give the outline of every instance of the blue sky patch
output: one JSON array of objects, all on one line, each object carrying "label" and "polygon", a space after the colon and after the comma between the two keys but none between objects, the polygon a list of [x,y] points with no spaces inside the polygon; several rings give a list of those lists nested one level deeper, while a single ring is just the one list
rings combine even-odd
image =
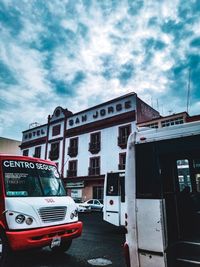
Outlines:
[{"label": "blue sky patch", "polygon": [[2,3],[0,3],[0,24],[4,27],[8,29],[13,35],[18,35],[23,26],[23,24],[20,18],[20,12],[13,7],[12,9],[7,9],[5,5]]},{"label": "blue sky patch", "polygon": [[129,62],[121,66],[119,75],[119,79],[122,84],[126,84],[128,81],[129,80],[131,79],[134,73],[134,67],[132,63]]},{"label": "blue sky patch", "polygon": [[190,45],[194,47],[200,48],[200,37],[198,38],[196,38],[191,41]]},{"label": "blue sky patch", "polygon": [[[0,136],[21,139],[21,132],[27,129],[32,122],[46,123],[46,117],[58,106],[66,107],[73,112],[78,112],[95,105],[130,92],[134,90],[138,96],[150,105],[159,101],[160,112],[164,115],[168,115],[170,109],[174,112],[181,112],[186,110],[186,101],[188,77],[188,70],[191,69],[191,86],[189,114],[199,114],[200,100],[200,43],[199,28],[200,6],[199,0],[187,1],[121,0],[104,1],[100,0],[53,0],[39,0],[29,1],[1,0],[0,7],[0,92],[1,96],[0,109]],[[15,114],[24,114],[20,118]]]},{"label": "blue sky patch", "polygon": [[14,75],[10,69],[0,60],[0,84],[2,81],[2,85],[3,84],[13,85],[17,83],[17,81],[14,76]]}]

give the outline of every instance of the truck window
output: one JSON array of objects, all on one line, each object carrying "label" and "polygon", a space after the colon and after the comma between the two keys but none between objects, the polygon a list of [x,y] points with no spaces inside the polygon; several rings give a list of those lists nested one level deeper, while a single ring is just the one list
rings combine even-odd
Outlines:
[{"label": "truck window", "polygon": [[6,196],[11,197],[29,197],[52,196],[65,196],[66,194],[64,187],[60,178],[57,170],[55,166],[45,164],[37,163],[22,161],[17,161],[7,160],[3,162],[3,173],[4,177],[5,185]]}]

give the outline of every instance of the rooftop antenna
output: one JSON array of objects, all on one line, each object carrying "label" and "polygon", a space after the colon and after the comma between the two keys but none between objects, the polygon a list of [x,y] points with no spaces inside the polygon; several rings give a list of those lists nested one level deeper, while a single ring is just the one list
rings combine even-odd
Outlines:
[{"label": "rooftop antenna", "polygon": [[41,125],[37,122],[32,122],[34,123],[29,124],[29,129],[34,128],[39,126]]},{"label": "rooftop antenna", "polygon": [[189,111],[189,106],[190,92],[190,84],[191,74],[191,70],[189,67],[188,76],[188,80],[187,95],[187,114]]}]

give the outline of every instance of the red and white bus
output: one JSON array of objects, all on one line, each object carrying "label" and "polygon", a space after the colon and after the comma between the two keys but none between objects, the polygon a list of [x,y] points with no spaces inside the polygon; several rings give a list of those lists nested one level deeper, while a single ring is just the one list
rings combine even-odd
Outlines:
[{"label": "red and white bus", "polygon": [[104,199],[103,218],[104,220],[114,225],[119,226],[125,226],[125,214],[126,210],[125,195],[125,171],[120,171],[116,172],[110,172],[106,175],[104,183]]},{"label": "red and white bus", "polygon": [[126,220],[125,222],[127,230],[125,248],[126,261],[128,267],[189,267],[200,266],[200,122],[194,122],[185,124],[150,130],[132,133],[128,140],[126,164],[126,176],[125,183],[127,207]]},{"label": "red and white bus", "polygon": [[65,251],[70,247],[73,238],[80,236],[82,231],[82,222],[78,221],[78,215],[76,205],[71,197],[66,196],[66,193],[55,164],[49,161],[40,159],[21,156],[6,155],[0,154],[0,211],[1,215],[0,220],[0,266],[7,266],[9,257],[9,252],[39,247],[50,246],[53,251]]}]

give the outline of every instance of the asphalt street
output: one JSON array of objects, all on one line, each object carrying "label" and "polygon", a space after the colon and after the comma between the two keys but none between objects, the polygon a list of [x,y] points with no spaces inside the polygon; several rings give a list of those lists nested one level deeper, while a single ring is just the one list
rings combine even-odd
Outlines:
[{"label": "asphalt street", "polygon": [[79,219],[83,222],[84,226],[82,236],[74,240],[69,250],[63,254],[53,254],[49,248],[44,248],[40,250],[30,251],[24,251],[13,255],[10,266],[13,267],[88,267],[95,266],[88,263],[88,260],[95,259],[104,259],[97,261],[101,262],[106,259],[112,262],[106,266],[121,267],[125,267],[125,264],[123,252],[123,246],[125,238],[124,231],[123,229],[111,225],[103,221],[101,212],[93,212],[89,213],[79,214]]}]

